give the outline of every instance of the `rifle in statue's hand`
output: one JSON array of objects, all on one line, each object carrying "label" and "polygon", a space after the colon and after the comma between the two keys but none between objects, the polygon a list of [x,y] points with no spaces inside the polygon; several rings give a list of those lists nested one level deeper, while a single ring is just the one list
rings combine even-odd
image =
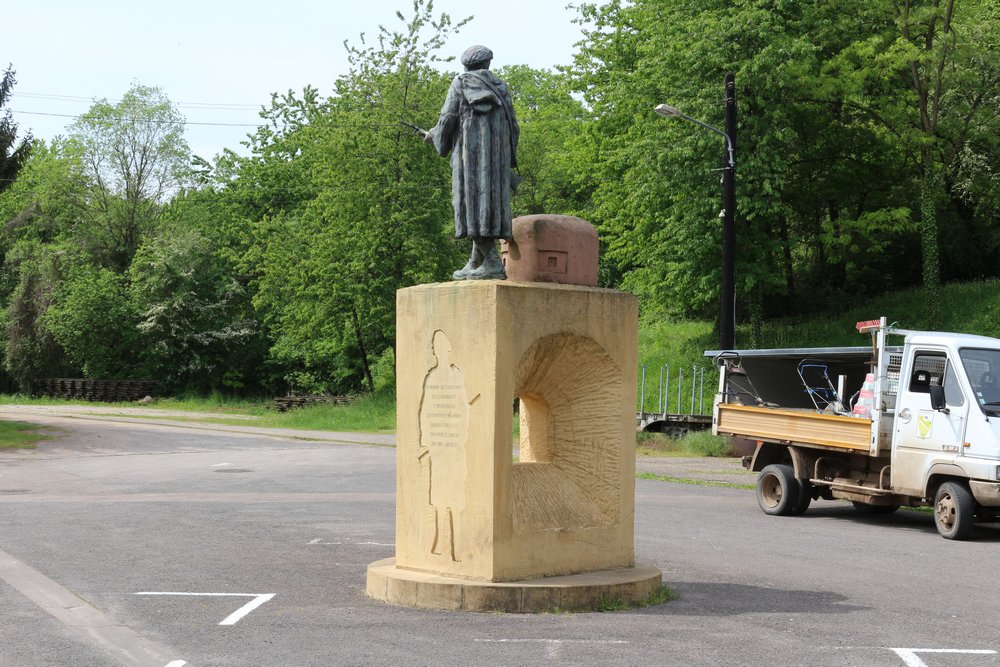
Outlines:
[{"label": "rifle in statue's hand", "polygon": [[399,124],[406,127],[411,129],[423,139],[426,141],[429,133],[428,131],[423,129],[416,125],[402,120],[398,120]]}]

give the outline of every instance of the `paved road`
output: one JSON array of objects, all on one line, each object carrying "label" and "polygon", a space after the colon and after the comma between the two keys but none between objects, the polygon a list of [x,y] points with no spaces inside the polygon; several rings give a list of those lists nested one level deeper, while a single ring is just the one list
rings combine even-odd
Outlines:
[{"label": "paved road", "polygon": [[[637,479],[636,547],[638,560],[658,566],[681,599],[655,608],[618,613],[521,615],[449,613],[396,608],[371,601],[363,593],[366,564],[393,554],[394,450],[347,434],[307,440],[189,424],[142,423],[151,417],[82,418],[18,411],[19,418],[46,423],[58,437],[33,451],[0,453],[0,665],[302,666],[315,665],[885,665],[943,667],[1000,665],[1000,599],[996,594],[1000,530],[980,527],[970,543],[939,539],[928,515],[914,512],[865,519],[839,503],[816,504],[803,518],[767,518],[757,508],[751,490]],[[740,475],[733,462],[700,464],[656,459],[639,465],[668,477]]]}]

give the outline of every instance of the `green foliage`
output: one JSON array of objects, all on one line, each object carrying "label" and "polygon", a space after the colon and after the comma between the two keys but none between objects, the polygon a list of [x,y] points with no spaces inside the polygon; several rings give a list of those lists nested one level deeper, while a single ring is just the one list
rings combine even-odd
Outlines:
[{"label": "green foliage", "polygon": [[673,438],[657,433],[637,433],[637,450],[640,455],[653,456],[687,456],[724,458],[732,455],[731,445],[728,438],[712,435],[710,431],[693,431],[679,438]]},{"label": "green foliage", "polygon": [[137,330],[147,376],[159,378],[163,388],[209,391],[220,387],[235,391],[258,389],[260,365],[264,351],[264,343],[250,303],[250,292],[239,276],[229,254],[220,247],[220,227],[224,227],[225,211],[199,205],[211,203],[201,192],[174,199],[165,225],[159,233],[138,249],[130,268],[130,298],[138,315]]},{"label": "green foliage", "polygon": [[[854,326],[856,322],[885,316],[905,329],[931,329],[988,336],[1000,338],[1000,280],[945,284],[941,292],[941,311],[935,324],[923,289],[916,287],[868,298],[847,300],[820,313],[805,313],[767,320],[762,327],[760,348],[782,348],[856,346],[869,344],[869,338],[858,334]],[[704,357],[703,351],[717,348],[717,340],[710,334],[711,323],[704,321],[675,321],[647,318],[640,322],[639,343],[639,361],[648,363],[647,376],[647,411],[656,410],[654,405],[657,380],[653,373],[660,363],[671,363],[673,368],[698,366],[712,362]],[[745,325],[737,328],[736,340],[738,349],[749,349],[750,327]],[[714,391],[715,381],[710,385],[706,375],[707,392]],[[689,394],[685,394],[685,405],[689,405]]]},{"label": "green foliage", "polygon": [[[449,239],[452,219],[446,163],[398,121],[405,119],[429,127],[443,100],[450,78],[432,69],[433,53],[462,23],[453,26],[446,14],[434,21],[430,6],[416,1],[412,18],[399,17],[404,26],[398,32],[381,27],[376,45],[347,46],[351,70],[336,81],[334,97],[322,101],[308,88],[301,97],[290,94],[274,100],[266,114],[272,125],[256,135],[246,173],[266,191],[283,191],[283,205],[269,204],[256,212],[254,228],[260,270],[254,304],[273,338],[271,357],[286,370],[285,379],[306,390],[342,392],[376,388],[371,365],[395,344],[395,291],[401,287],[443,279],[459,263],[459,247]],[[239,179],[233,187],[249,190]]]},{"label": "green foliage", "polygon": [[681,445],[682,450],[686,451],[698,456],[711,457],[726,457],[731,455],[730,443],[728,438],[716,436],[707,431],[689,433],[682,438]]},{"label": "green foliage", "polygon": [[54,290],[53,298],[43,316],[43,325],[66,354],[68,360],[88,378],[120,378],[131,377],[136,366],[138,346],[137,315],[128,298],[123,277],[107,269],[85,265],[73,268]]},{"label": "green foliage", "polygon": [[[710,314],[717,303],[719,253],[719,190],[711,170],[724,148],[720,137],[681,120],[654,117],[653,106],[668,101],[692,117],[722,126],[722,80],[727,69],[735,72],[737,85],[738,291],[743,318],[763,306],[769,315],[814,308],[828,301],[912,285],[920,279],[922,246],[925,270],[940,242],[944,276],[951,279],[995,273],[999,258],[995,216],[970,215],[969,208],[990,197],[981,189],[960,203],[955,185],[964,155],[969,184],[993,181],[967,147],[995,147],[996,125],[996,11],[986,2],[961,3],[945,30],[946,1],[893,3],[846,0],[825,3],[719,2],[712,0],[672,3],[642,1],[583,4],[580,16],[592,26],[575,62],[576,85],[595,117],[572,147],[593,191],[592,219],[599,227],[609,260],[623,287],[639,295],[645,310],[689,316]],[[936,238],[937,220],[961,221],[961,231]],[[906,17],[895,16],[894,6],[913,9]],[[924,173],[941,173],[938,180],[927,181]],[[958,259],[971,254],[972,264]]]},{"label": "green foliage", "polygon": [[[28,159],[32,146],[32,137],[29,133],[18,142],[17,137],[18,126],[13,120],[10,110],[6,110],[0,118],[0,193],[8,189],[15,181],[20,171]],[[16,82],[13,70],[8,66],[0,79],[0,110],[6,105],[12,89]]]},{"label": "green foliage", "polygon": [[260,424],[266,426],[297,429],[360,432],[395,432],[396,422],[394,393],[387,391],[358,396],[347,405],[318,404],[295,409],[284,413],[270,412],[260,420]]},{"label": "green foliage", "polygon": [[4,261],[2,292],[6,298],[7,370],[20,386],[27,388],[34,378],[56,375],[83,375],[87,377],[128,377],[140,370],[138,315],[130,295],[129,264],[142,241],[156,232],[166,200],[174,195],[186,169],[187,149],[182,136],[182,120],[159,90],[135,84],[117,105],[99,101],[72,126],[70,139],[54,141],[50,146],[39,144],[14,187],[0,196],[0,211],[7,222],[2,238]]},{"label": "green foliage", "polygon": [[646,598],[636,601],[628,601],[621,598],[612,598],[602,595],[594,604],[593,609],[578,609],[568,610],[561,607],[550,608],[546,613],[559,614],[578,612],[598,612],[602,613],[624,611],[637,608],[646,608],[662,604],[679,599],[680,595],[668,586],[662,585]]},{"label": "green foliage", "polygon": [[[858,302],[846,302],[840,307],[818,315],[804,315],[773,320],[764,324],[762,347],[773,348],[796,347],[853,346],[867,344],[867,339],[858,335],[854,327],[855,322],[873,319],[883,315],[903,328],[919,330],[926,329],[1000,337],[1000,279],[967,283],[955,283],[942,286],[940,311],[936,316],[924,292],[920,287],[891,293]],[[737,341],[745,331],[737,330]]]},{"label": "green foliage", "polygon": [[377,392],[394,392],[396,383],[395,364],[395,354],[393,348],[387,348],[378,358],[372,368],[372,373],[375,390]]},{"label": "green foliage", "polygon": [[571,95],[571,80],[563,74],[545,70],[537,70],[520,64],[497,69],[498,76],[508,83],[513,97],[516,115],[521,129],[518,145],[518,169],[523,180],[512,195],[513,216],[549,213],[583,215],[589,203],[589,193],[576,179],[577,172],[573,154],[567,147],[590,117],[583,104]]},{"label": "green foliage", "polygon": [[663,585],[653,593],[646,599],[636,604],[637,607],[642,608],[653,606],[680,599],[680,594],[666,585]]},{"label": "green foliage", "polygon": [[4,352],[4,367],[18,386],[28,390],[34,378],[64,375],[69,366],[65,354],[45,325],[44,317],[60,277],[57,258],[36,246],[35,251],[22,259],[17,266],[16,283],[4,314],[5,347]]},{"label": "green foliage", "polygon": [[[910,325],[995,333],[999,313],[990,297],[947,282],[997,278],[1000,264],[1000,180],[995,165],[1000,146],[1000,8],[994,0],[836,0],[829,2],[608,0],[578,6],[586,34],[572,65],[552,72],[513,64],[499,71],[510,84],[522,130],[518,157],[523,180],[512,201],[516,214],[574,213],[596,224],[601,235],[600,284],[638,294],[643,319],[640,362],[647,365],[647,410],[661,369],[712,369],[701,350],[717,347],[710,320],[719,312],[721,137],[683,120],[658,118],[651,110],[664,101],[715,127],[723,125],[722,84],[725,72],[735,71],[737,86],[737,250],[738,338],[743,346],[815,345],[832,337],[855,343],[852,322],[885,313]],[[227,150],[210,161],[189,156],[180,115],[161,90],[135,83],[116,104],[101,99],[73,125],[68,139],[18,144],[9,115],[0,116],[0,276],[4,369],[21,388],[42,376],[140,374],[158,378],[172,391],[384,393],[394,384],[395,292],[401,287],[448,279],[467,249],[453,240],[448,165],[398,121],[432,126],[451,78],[438,54],[466,22],[434,15],[430,1],[415,0],[411,13],[346,46],[350,66],[326,99],[314,88],[274,95],[243,156]],[[923,281],[929,291],[906,291],[906,302],[865,300],[890,290],[910,290]],[[14,83],[9,69],[0,84],[0,108]],[[948,299],[968,302],[966,314],[953,316]],[[807,315],[825,309],[833,314],[817,325]],[[680,399],[690,406],[690,377]]]},{"label": "green foliage", "polygon": [[356,432],[390,432],[395,430],[395,402],[393,391],[381,391],[355,397],[346,405],[318,404],[309,405],[286,412],[277,412],[270,401],[262,402],[243,399],[237,400],[215,392],[206,398],[200,395],[184,395],[179,397],[157,399],[150,407],[160,409],[211,413],[210,420],[221,423],[248,424],[265,427],[304,430],[318,430]]},{"label": "green foliage", "polygon": [[84,172],[89,181],[88,205],[81,221],[86,232],[82,237],[99,263],[124,272],[144,238],[155,228],[163,205],[187,178],[190,153],[183,136],[183,119],[160,89],[134,83],[118,104],[112,104],[105,100],[98,101],[71,126],[70,137],[82,147]]},{"label": "green foliage", "polygon": [[754,483],[743,483],[723,481],[714,481],[710,480],[675,477],[646,472],[636,473],[636,479],[652,480],[680,484],[725,488],[747,489],[752,490],[756,487]]},{"label": "green foliage", "polygon": [[[713,335],[711,322],[675,320],[648,315],[641,320],[639,330],[639,378],[641,383],[641,369],[645,365],[646,379],[644,397],[641,386],[637,398],[637,409],[655,413],[660,408],[658,404],[661,382],[667,385],[668,373],[670,378],[665,393],[668,402],[667,412],[674,413],[678,412],[685,413],[690,412],[692,390],[695,395],[695,412],[700,412],[703,401],[708,401],[709,405],[703,409],[710,411],[710,402],[717,383],[717,373],[712,360],[703,356],[705,350],[718,348],[718,339]],[[692,377],[697,372],[698,386],[692,386]],[[639,403],[645,397],[645,407]],[[704,371],[704,384],[700,382]],[[683,384],[680,376],[683,372]]]}]

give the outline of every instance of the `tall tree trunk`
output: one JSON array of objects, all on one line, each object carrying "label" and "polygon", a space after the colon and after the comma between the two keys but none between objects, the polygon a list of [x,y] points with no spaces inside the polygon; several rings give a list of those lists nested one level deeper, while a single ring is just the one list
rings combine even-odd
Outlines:
[{"label": "tall tree trunk", "polygon": [[789,235],[789,224],[786,216],[782,215],[778,224],[778,231],[781,243],[782,257],[782,263],[786,287],[786,293],[789,301],[794,302],[796,298],[796,290],[794,272],[794,268]]},{"label": "tall tree trunk", "polygon": [[927,324],[932,327],[938,326],[940,315],[940,274],[939,237],[936,213],[936,196],[939,184],[937,167],[928,149],[924,148],[921,152],[924,163],[922,173],[920,188],[920,220],[919,225],[922,256],[922,276],[930,320]]},{"label": "tall tree trunk", "polygon": [[364,377],[370,392],[374,392],[375,389],[368,358],[368,354],[364,343],[364,339],[360,324],[360,319],[356,307],[352,306],[351,310],[353,327],[358,345]]}]

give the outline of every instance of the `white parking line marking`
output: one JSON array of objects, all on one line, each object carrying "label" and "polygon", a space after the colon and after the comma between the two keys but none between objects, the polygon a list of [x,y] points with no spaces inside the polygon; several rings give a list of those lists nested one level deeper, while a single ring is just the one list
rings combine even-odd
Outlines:
[{"label": "white parking line marking", "polygon": [[897,648],[891,648],[904,662],[909,667],[929,667],[921,658],[916,655],[919,653],[952,654],[987,655],[992,655],[998,652],[994,650],[956,649]]},{"label": "white parking line marking", "polygon": [[563,649],[570,646],[583,645],[618,645],[629,643],[623,640],[579,640],[573,639],[517,638],[502,638],[500,639],[475,639],[474,642],[487,643],[535,644],[540,644],[545,654],[546,658],[554,660],[563,660]]},{"label": "white parking line marking", "polygon": [[585,640],[563,639],[476,639],[473,641],[484,643],[534,643],[557,644],[627,644],[629,641],[621,640]]},{"label": "white parking line marking", "polygon": [[[316,538],[309,541],[306,545],[342,545],[346,542],[334,541],[325,541],[321,538]],[[393,547],[395,543],[383,543],[371,541],[362,541],[358,542],[354,542],[355,545],[380,546]]]},{"label": "white parking line marking", "polygon": [[214,464],[211,466],[209,467],[218,467],[230,465],[232,464],[228,463],[222,463]]},{"label": "white parking line marking", "polygon": [[234,625],[240,620],[252,611],[271,599],[276,595],[274,594],[261,594],[223,620],[219,625]]},{"label": "white parking line marking", "polygon": [[183,667],[187,664],[186,661],[180,660],[176,660],[167,664],[165,667]]},{"label": "white parking line marking", "polygon": [[134,593],[136,595],[153,596],[191,596],[214,597],[250,597],[254,599],[241,607],[221,621],[219,625],[229,626],[234,625],[240,620],[252,611],[273,598],[277,594],[256,594],[222,593],[178,592],[167,592],[146,591]]}]

